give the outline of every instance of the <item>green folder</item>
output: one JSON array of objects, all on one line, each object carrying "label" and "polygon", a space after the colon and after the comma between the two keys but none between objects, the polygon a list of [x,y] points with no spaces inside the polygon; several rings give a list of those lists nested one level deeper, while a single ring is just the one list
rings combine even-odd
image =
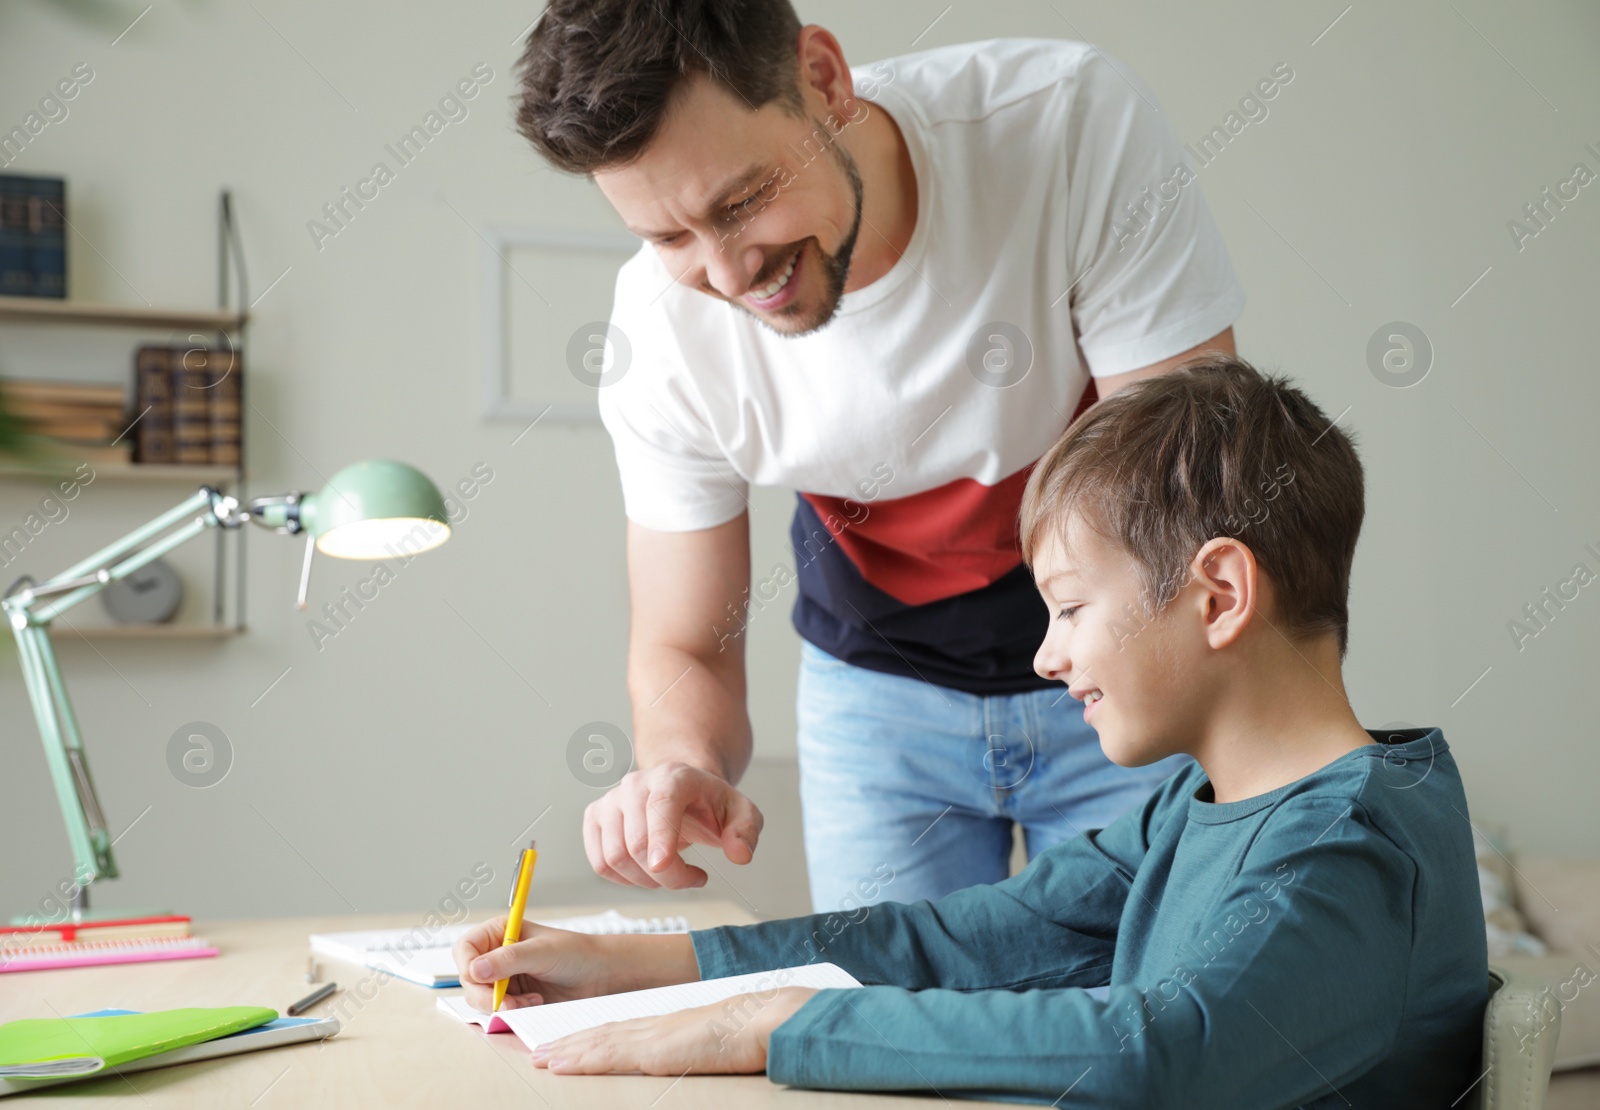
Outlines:
[{"label": "green folder", "polygon": [[114,1016],[16,1020],[0,1025],[0,1078],[56,1078],[88,1076],[123,1063],[235,1033],[277,1019],[275,1010],[259,1007],[228,1007],[224,1008],[191,1008]]}]

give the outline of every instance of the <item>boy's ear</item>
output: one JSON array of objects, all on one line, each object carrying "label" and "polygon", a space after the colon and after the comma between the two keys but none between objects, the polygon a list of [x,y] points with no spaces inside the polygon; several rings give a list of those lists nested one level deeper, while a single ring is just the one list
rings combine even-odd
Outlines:
[{"label": "boy's ear", "polygon": [[1253,552],[1240,540],[1230,537],[1215,537],[1202,546],[1191,565],[1191,575],[1199,588],[1197,601],[1202,607],[1204,634],[1211,648],[1224,648],[1235,642],[1252,620],[1259,600],[1258,568]]}]

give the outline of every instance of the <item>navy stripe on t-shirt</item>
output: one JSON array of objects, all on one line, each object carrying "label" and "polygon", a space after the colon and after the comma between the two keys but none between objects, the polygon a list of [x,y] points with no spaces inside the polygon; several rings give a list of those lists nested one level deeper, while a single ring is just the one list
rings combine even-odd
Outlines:
[{"label": "navy stripe on t-shirt", "polygon": [[1033,660],[1048,627],[1049,612],[1036,590],[1029,567],[1021,563],[984,587],[916,605],[906,604],[868,582],[824,524],[812,503],[799,495],[790,533],[796,560],[799,593],[791,620],[802,638],[837,658],[867,669],[914,678],[981,696],[1041,690],[1057,684],[1034,673]]}]

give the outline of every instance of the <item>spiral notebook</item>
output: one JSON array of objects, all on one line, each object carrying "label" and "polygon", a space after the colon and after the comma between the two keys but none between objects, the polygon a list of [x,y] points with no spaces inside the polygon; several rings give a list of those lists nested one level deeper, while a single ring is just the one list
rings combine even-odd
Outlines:
[{"label": "spiral notebook", "polygon": [[[476,927],[476,923],[463,923],[429,930],[423,928],[378,930],[311,935],[310,942],[313,953],[366,966],[432,989],[460,986],[450,947],[458,937]],[[601,914],[553,919],[528,919],[535,923],[553,928],[595,934],[687,933],[689,924],[683,917],[630,918],[613,909]]]},{"label": "spiral notebook", "polygon": [[215,956],[219,951],[202,937],[151,937],[36,945],[0,949],[0,972],[39,970]]}]

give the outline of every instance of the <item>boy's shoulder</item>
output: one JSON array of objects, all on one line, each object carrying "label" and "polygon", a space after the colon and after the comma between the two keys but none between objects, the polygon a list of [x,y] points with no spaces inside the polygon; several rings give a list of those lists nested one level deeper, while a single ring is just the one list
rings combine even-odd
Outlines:
[{"label": "boy's shoulder", "polygon": [[[1374,742],[1346,753],[1318,770],[1269,794],[1232,805],[1260,802],[1261,849],[1280,852],[1287,845],[1299,845],[1305,850],[1354,850],[1410,859],[1407,868],[1441,882],[1467,885],[1475,865],[1466,799],[1459,771],[1440,728],[1368,730]],[[1207,820],[1203,811],[1228,807],[1192,805],[1189,820]]]},{"label": "boy's shoulder", "polygon": [[1441,730],[1436,727],[1404,727],[1368,731],[1374,742],[1344,754],[1311,774],[1283,788],[1285,799],[1344,799],[1365,809],[1373,817],[1434,816],[1465,822],[1465,801],[1460,775]]},{"label": "boy's shoulder", "polygon": [[1122,861],[1132,870],[1157,843],[1173,846],[1180,840],[1199,834],[1215,845],[1243,837],[1248,854],[1280,851],[1285,843],[1332,848],[1337,844],[1381,838],[1415,862],[1471,859],[1472,851],[1466,801],[1458,769],[1439,728],[1369,730],[1374,743],[1352,750],[1302,778],[1253,797],[1225,803],[1210,802],[1209,779],[1201,765],[1193,760],[1163,781],[1138,809],[1128,813],[1096,842],[1121,860],[1115,849],[1124,846],[1132,856]]},{"label": "boy's shoulder", "polygon": [[1373,742],[1342,755],[1300,779],[1253,797],[1225,803],[1208,802],[1209,780],[1197,764],[1163,784],[1163,818],[1218,826],[1253,817],[1259,823],[1281,824],[1300,815],[1358,813],[1358,818],[1407,848],[1415,847],[1419,839],[1454,825],[1462,837],[1470,838],[1464,791],[1457,766],[1439,727],[1367,730]]}]

